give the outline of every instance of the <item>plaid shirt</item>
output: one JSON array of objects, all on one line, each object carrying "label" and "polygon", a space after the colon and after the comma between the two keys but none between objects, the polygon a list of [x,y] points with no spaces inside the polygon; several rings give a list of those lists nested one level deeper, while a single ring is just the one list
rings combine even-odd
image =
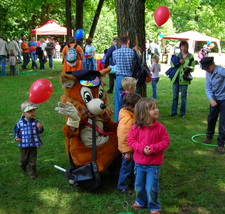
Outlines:
[{"label": "plaid shirt", "polygon": [[135,53],[134,51],[126,46],[122,46],[122,47],[114,51],[113,52],[112,54],[114,62],[115,63],[117,67],[117,71],[116,73],[117,77],[119,75],[128,76],[132,76],[132,69],[134,65]]},{"label": "plaid shirt", "polygon": [[24,116],[22,116],[22,117],[17,123],[14,128],[14,138],[19,137],[21,140],[22,141],[18,143],[18,145],[20,148],[37,147],[42,145],[42,142],[39,136],[44,130],[44,128],[41,129],[43,130],[39,130],[37,126],[37,122],[39,122],[39,121],[35,119],[31,119],[30,121],[26,121],[24,118]]}]

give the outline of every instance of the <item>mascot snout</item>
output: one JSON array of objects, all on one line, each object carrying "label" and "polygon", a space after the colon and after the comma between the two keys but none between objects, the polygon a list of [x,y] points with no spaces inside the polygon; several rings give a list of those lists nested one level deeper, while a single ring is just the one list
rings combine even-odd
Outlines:
[{"label": "mascot snout", "polygon": [[95,115],[98,116],[96,115],[101,115],[103,111],[106,107],[106,106],[103,102],[102,100],[97,98],[98,99],[93,99],[88,103],[87,104],[87,108],[90,113]]}]

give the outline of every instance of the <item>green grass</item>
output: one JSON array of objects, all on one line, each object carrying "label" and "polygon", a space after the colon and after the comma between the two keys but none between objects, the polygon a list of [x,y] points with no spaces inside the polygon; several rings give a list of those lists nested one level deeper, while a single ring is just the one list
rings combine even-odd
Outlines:
[{"label": "green grass", "polygon": [[[59,80],[59,76],[61,69],[61,62],[56,62],[55,70],[37,71],[32,71],[27,75],[21,71],[21,75],[15,76],[0,77],[0,183],[0,214],[41,214],[45,213],[54,214],[115,214],[132,212],[140,214],[149,212],[145,210],[133,211],[129,206],[135,201],[135,196],[121,195],[117,190],[117,176],[108,174],[102,175],[103,183],[102,189],[95,193],[86,192],[78,188],[71,187],[61,171],[54,168],[55,164],[65,168],[69,165],[64,146],[64,137],[62,131],[65,121],[64,117],[54,110],[63,92]],[[204,134],[206,129],[206,121],[209,105],[204,89],[205,82],[204,78],[195,78],[189,87],[188,92],[187,116],[183,119],[176,117],[169,117],[172,94],[171,82],[167,77],[162,75],[158,85],[158,105],[160,112],[159,121],[165,125],[170,136],[171,144],[165,152],[165,162],[162,166],[160,181],[161,185],[160,199],[164,214],[187,214],[194,213],[207,214],[211,213],[218,214],[225,213],[224,201],[225,189],[225,174],[224,155],[219,155],[216,151],[216,147],[208,147],[201,144],[192,142],[191,137],[197,134]],[[21,173],[18,165],[19,153],[17,145],[13,140],[13,127],[21,116],[20,103],[28,98],[28,92],[32,83],[41,78],[49,79],[53,83],[54,91],[50,99],[43,103],[39,104],[36,117],[44,124],[45,131],[42,135],[43,145],[38,151],[38,176],[37,180],[31,180]],[[151,85],[147,84],[148,96],[151,97]],[[110,94],[111,105],[113,109],[113,95]],[[199,142],[204,137],[198,137]]]}]

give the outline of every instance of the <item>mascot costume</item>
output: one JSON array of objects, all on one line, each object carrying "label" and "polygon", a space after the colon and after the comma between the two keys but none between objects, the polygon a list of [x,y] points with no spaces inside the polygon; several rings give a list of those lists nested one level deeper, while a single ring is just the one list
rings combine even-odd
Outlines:
[{"label": "mascot costume", "polygon": [[65,91],[64,95],[61,96],[61,101],[56,108],[58,112],[66,116],[66,124],[64,128],[64,134],[66,137],[66,151],[69,158],[75,166],[80,167],[91,162],[92,160],[92,122],[91,117],[96,116],[96,143],[97,147],[96,152],[96,161],[99,172],[105,171],[110,166],[114,160],[116,160],[121,156],[118,150],[117,133],[116,135],[117,123],[113,122],[111,118],[112,112],[108,107],[109,105],[109,101],[107,93],[103,89],[103,83],[101,80],[105,73],[103,72],[109,72],[102,70],[101,72],[93,70],[81,70],[70,73],[62,73],[60,77],[62,85]]}]

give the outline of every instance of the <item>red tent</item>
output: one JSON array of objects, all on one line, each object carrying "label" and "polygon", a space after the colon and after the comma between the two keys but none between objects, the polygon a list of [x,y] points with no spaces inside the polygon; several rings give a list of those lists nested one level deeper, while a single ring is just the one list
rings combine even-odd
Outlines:
[{"label": "red tent", "polygon": [[52,20],[49,20],[47,23],[40,27],[35,29],[31,30],[31,34],[40,35],[67,35],[67,28],[65,27],[63,27],[58,24]]}]

